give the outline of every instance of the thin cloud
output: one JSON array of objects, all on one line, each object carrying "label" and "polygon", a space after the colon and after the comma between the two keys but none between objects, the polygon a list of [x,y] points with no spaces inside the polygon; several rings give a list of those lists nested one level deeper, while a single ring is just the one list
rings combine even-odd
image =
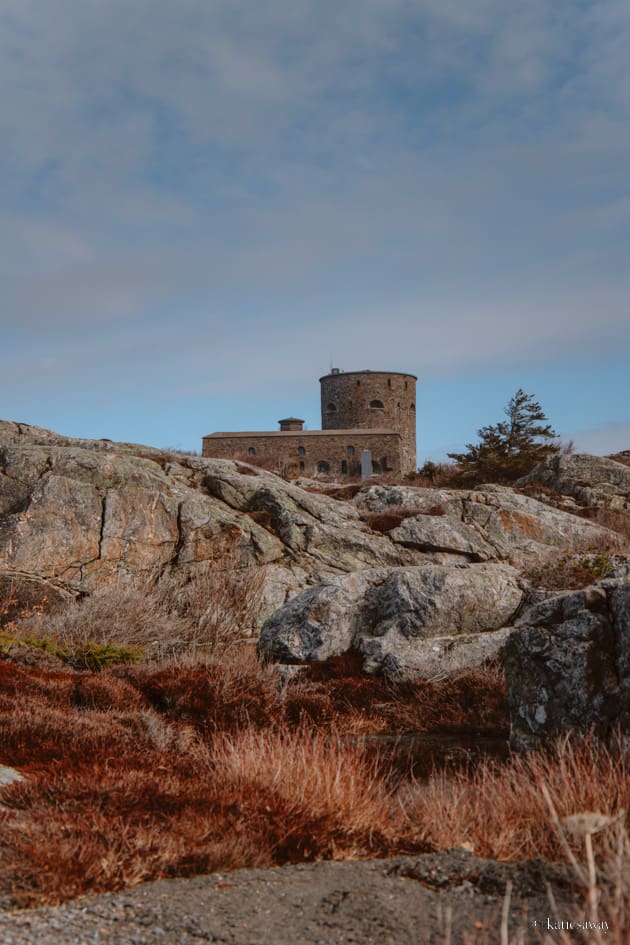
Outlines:
[{"label": "thin cloud", "polygon": [[[159,388],[165,376],[174,391],[190,387],[217,394],[233,383],[260,390],[270,373],[282,374],[288,384],[325,369],[331,353],[348,368],[385,362],[433,376],[595,354],[601,357],[630,347],[627,181],[630,89],[626,60],[630,31],[630,9],[620,0],[605,4],[542,0],[514,6],[494,0],[271,0],[267,3],[142,0],[76,4],[70,0],[5,0],[0,18],[0,129],[4,146],[0,156],[2,320],[11,341],[3,384],[33,385],[34,350],[40,351],[39,383],[44,393],[56,371],[64,371],[68,388],[80,388],[95,345],[124,361],[129,377]],[[109,380],[110,366],[95,363],[94,377]],[[239,381],[224,365],[236,359],[242,371]],[[45,361],[53,338],[54,360]]]}]

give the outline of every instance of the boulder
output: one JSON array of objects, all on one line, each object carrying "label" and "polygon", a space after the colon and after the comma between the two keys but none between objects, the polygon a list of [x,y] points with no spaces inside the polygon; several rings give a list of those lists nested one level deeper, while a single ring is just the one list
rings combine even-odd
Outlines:
[{"label": "boulder", "polygon": [[520,487],[537,481],[561,494],[572,496],[583,506],[599,506],[614,509],[630,509],[630,466],[610,458],[581,454],[570,455],[556,454],[547,458],[516,484]]},{"label": "boulder", "polygon": [[[332,578],[302,592],[281,608],[264,624],[258,646],[260,654],[266,658],[291,663],[320,661],[354,648],[364,655],[364,670],[404,676],[434,675],[437,663],[445,664],[435,654],[447,652],[453,638],[465,637],[469,653],[479,663],[484,646],[470,641],[471,636],[498,630],[510,624],[524,601],[524,591],[514,570],[504,565],[470,564],[455,565],[427,564],[422,566],[370,570],[347,576]],[[492,648],[493,656],[502,642],[496,639]],[[460,662],[464,660],[465,646],[460,648]],[[442,643],[432,642],[437,638],[450,638]]]},{"label": "boulder", "polygon": [[615,722],[630,730],[630,579],[624,574],[600,582],[581,591],[550,595],[523,612],[505,643],[504,663],[511,723],[511,741],[515,747],[534,747],[568,730],[593,731],[603,736]]},{"label": "boulder", "polygon": [[610,618],[615,634],[615,646],[616,666],[619,685],[619,704],[618,709],[619,717],[618,721],[623,730],[630,732],[630,566],[626,565],[618,568],[616,572],[608,578],[601,581],[600,585],[605,589],[607,595]]},{"label": "boulder", "polygon": [[435,637],[424,640],[418,639],[414,640],[413,647],[406,646],[403,653],[384,654],[380,646],[373,641],[362,640],[360,644],[364,657],[363,671],[374,673],[386,672],[396,677],[404,677],[418,679],[441,679],[464,671],[481,667],[491,661],[502,659],[505,642],[511,631],[510,627],[499,630]]},{"label": "boulder", "polygon": [[322,661],[345,652],[352,647],[359,625],[363,602],[368,589],[385,579],[386,572],[378,570],[368,570],[338,577],[332,577],[302,591],[277,610],[263,625],[258,644],[258,652],[263,658],[290,664]]}]

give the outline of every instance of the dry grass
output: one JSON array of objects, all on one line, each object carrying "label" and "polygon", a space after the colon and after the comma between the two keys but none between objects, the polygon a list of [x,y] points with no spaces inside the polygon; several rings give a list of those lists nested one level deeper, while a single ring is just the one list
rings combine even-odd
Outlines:
[{"label": "dry grass", "polygon": [[149,660],[161,660],[167,657],[198,656],[232,645],[252,631],[258,616],[265,578],[264,568],[237,568],[229,556],[220,570],[208,563],[191,573],[172,575],[159,583],[149,582],[141,588],[122,583],[97,591],[85,598],[72,601],[52,612],[36,611],[11,622],[3,630],[15,640],[38,644],[78,668],[98,668],[99,658],[103,666],[115,661],[128,662],[140,657]]},{"label": "dry grass", "polygon": [[[550,860],[563,860],[567,851],[557,833],[550,829],[548,804],[545,793],[550,797],[560,818],[570,817],[584,811],[596,811],[613,818],[626,808],[630,792],[630,747],[620,739],[608,746],[588,736],[584,739],[566,738],[556,743],[553,751],[514,757],[506,764],[483,763],[473,772],[437,773],[427,783],[413,785],[401,800],[414,838],[440,850],[456,845],[467,844],[480,856],[508,860],[544,857]],[[573,841],[573,853],[578,854],[579,844]]]},{"label": "dry grass", "polygon": [[[573,870],[574,879],[583,899],[583,915],[571,917],[586,933],[588,940],[600,945],[605,941],[618,945],[627,945],[630,914],[630,837],[627,826],[627,811],[622,807],[615,816],[601,814],[599,811],[587,810],[562,818],[546,785],[542,789],[551,825]],[[559,914],[551,889],[548,895],[553,911],[553,923],[559,934],[550,937],[551,942],[567,945],[571,940],[566,927],[566,917]],[[582,858],[577,857],[572,848],[576,841],[583,844]],[[596,839],[599,857],[595,855],[594,836]]]},{"label": "dry grass", "polygon": [[581,516],[619,534],[622,539],[622,546],[630,551],[630,510],[626,509],[617,509],[598,507],[589,507],[584,509],[580,513]]},{"label": "dry grass", "polygon": [[563,557],[553,564],[549,564],[531,569],[527,573],[528,579],[537,587],[552,591],[579,589],[590,585],[606,575],[614,567],[614,562],[609,555],[602,553],[596,554],[578,555],[571,557]]},{"label": "dry grass", "polygon": [[154,710],[169,721],[193,726],[198,733],[210,735],[218,731],[232,733],[251,726],[258,728],[269,727],[282,723],[284,716],[284,699],[278,685],[277,677],[273,666],[259,664],[250,648],[231,652],[229,661],[218,658],[188,663],[168,662],[155,669],[147,667],[131,667],[118,670],[117,677],[134,687]]},{"label": "dry grass", "polygon": [[21,905],[61,901],[84,893],[123,888],[149,879],[243,866],[257,866],[327,857],[337,858],[385,853],[394,839],[388,785],[359,750],[324,736],[244,728],[230,736],[222,732],[209,740],[181,721],[173,724],[153,710],[136,708],[125,711],[50,707],[46,702],[66,703],[72,699],[72,679],[57,678],[54,685],[34,686],[27,707],[3,712],[2,759],[20,767],[29,779],[3,790],[0,843],[0,884]]},{"label": "dry grass", "polygon": [[437,681],[423,680],[394,682],[381,677],[369,677],[360,672],[362,657],[352,652],[310,667],[286,689],[284,713],[287,723],[326,729],[333,727],[338,733],[359,735],[367,733],[487,732],[507,735],[509,727],[508,709],[503,672],[498,665],[490,664],[483,669],[467,671],[446,679]]},{"label": "dry grass", "polygon": [[[258,665],[250,653],[239,664],[216,657],[203,663],[127,667],[95,673],[45,670],[0,660],[0,756],[27,775],[27,780],[2,789],[0,849],[0,887],[22,905],[55,902],[89,892],[123,888],[153,878],[328,857],[341,858],[443,849],[467,842],[481,855],[514,860],[530,856],[565,857],[566,849],[550,825],[546,789],[562,819],[586,810],[615,817],[630,795],[630,750],[617,743],[608,748],[592,739],[561,742],[554,752],[434,774],[423,783],[408,778],[395,789],[385,764],[346,733],[391,729],[444,731],[465,724],[481,727],[505,716],[497,669],[449,681],[392,687],[383,680],[356,677],[356,655],[312,669],[310,679],[290,683],[280,692],[272,668]],[[580,842],[571,840],[572,855],[581,858]],[[594,839],[595,855],[605,854],[601,840]],[[319,699],[319,715],[308,701]]]}]

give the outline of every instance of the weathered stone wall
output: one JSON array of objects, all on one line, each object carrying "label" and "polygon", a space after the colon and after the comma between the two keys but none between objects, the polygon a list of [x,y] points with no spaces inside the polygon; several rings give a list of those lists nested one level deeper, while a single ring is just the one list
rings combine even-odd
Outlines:
[{"label": "weathered stone wall", "polygon": [[[397,433],[385,431],[358,432],[355,428],[336,432],[318,431],[286,432],[263,432],[214,434],[204,437],[202,456],[223,459],[236,459],[255,463],[260,462],[269,468],[291,475],[311,477],[319,473],[327,473],[336,477],[347,475],[359,475],[361,451],[366,448],[371,451],[376,472],[390,471],[395,474],[402,473],[402,437]],[[323,469],[321,464],[328,464],[328,470]]]},{"label": "weathered stone wall", "polygon": [[360,371],[335,373],[320,378],[322,430],[358,429],[367,430],[380,428],[393,430],[401,434],[401,472],[406,473],[416,470],[416,379],[415,375],[393,372]]}]

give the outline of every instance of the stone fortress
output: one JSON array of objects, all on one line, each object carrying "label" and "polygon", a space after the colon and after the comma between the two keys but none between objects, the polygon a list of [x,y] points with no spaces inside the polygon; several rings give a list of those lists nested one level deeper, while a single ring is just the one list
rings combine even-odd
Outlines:
[{"label": "stone fortress", "polygon": [[345,372],[331,367],[331,372],[320,378],[321,394],[321,430],[303,430],[303,420],[291,416],[279,421],[279,430],[266,432],[216,432],[203,437],[202,456],[207,457],[241,460],[260,464],[286,475],[307,477],[330,476],[337,478],[353,477],[361,474],[361,456],[364,450],[371,454],[372,472],[402,475],[416,471],[416,376],[411,374],[365,370]]}]

